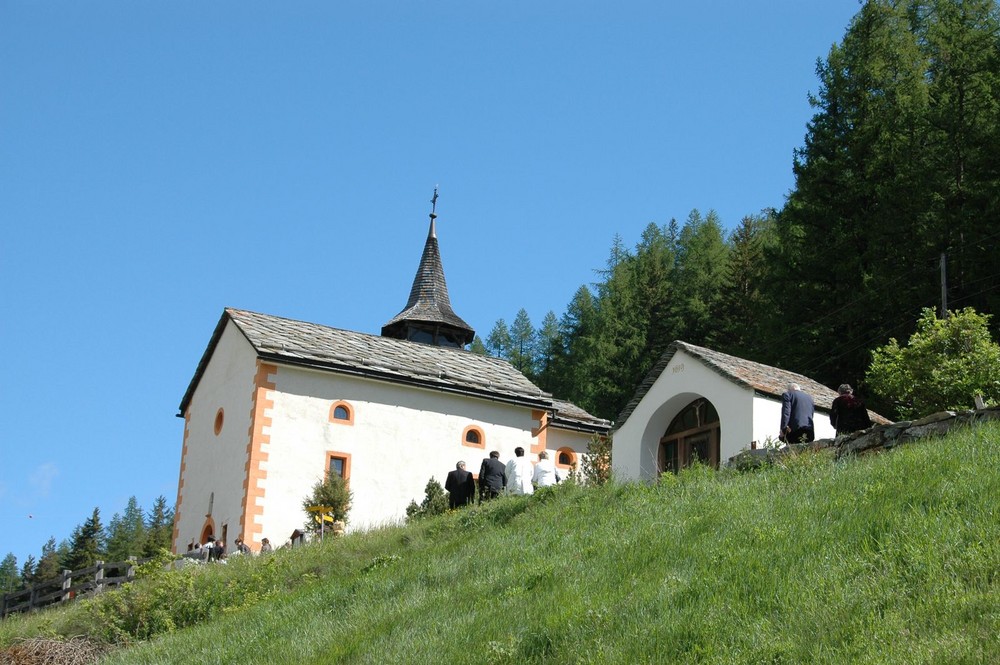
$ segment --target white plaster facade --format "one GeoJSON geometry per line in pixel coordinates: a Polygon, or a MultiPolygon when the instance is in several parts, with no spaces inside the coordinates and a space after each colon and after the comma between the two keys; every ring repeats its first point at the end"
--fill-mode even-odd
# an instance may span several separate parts
{"type": "Polygon", "coordinates": [[[675,342],[664,357],[665,362],[648,378],[651,382],[613,435],[612,470],[617,478],[625,480],[649,480],[658,478],[660,442],[674,418],[693,401],[704,397],[714,406],[719,416],[719,460],[723,463],[755,442],[762,446],[769,439],[777,441],[781,412],[781,393],[790,380],[799,383],[812,394],[817,406],[814,422],[816,438],[834,437],[835,431],[829,422],[828,407],[835,393],[804,377],[754,363],[740,361],[739,368],[744,374],[726,375],[727,359],[738,359],[687,344],[675,342]],[[771,380],[753,381],[753,371],[771,380]]]}

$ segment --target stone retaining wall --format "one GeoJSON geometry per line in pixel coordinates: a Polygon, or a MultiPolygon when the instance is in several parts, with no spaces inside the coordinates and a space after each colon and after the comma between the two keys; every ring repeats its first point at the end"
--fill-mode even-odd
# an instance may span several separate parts
{"type": "Polygon", "coordinates": [[[727,465],[739,468],[754,468],[796,450],[833,448],[837,459],[847,456],[879,451],[928,437],[945,435],[953,429],[981,422],[1000,420],[1000,405],[968,411],[943,411],[926,416],[918,420],[876,425],[861,431],[839,436],[834,439],[822,439],[806,444],[797,444],[776,449],[745,450],[730,459],[727,465]]]}

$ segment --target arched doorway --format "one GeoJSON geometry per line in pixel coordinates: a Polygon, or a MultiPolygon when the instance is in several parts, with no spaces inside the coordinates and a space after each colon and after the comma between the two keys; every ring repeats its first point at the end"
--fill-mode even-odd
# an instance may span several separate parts
{"type": "Polygon", "coordinates": [[[680,411],[673,420],[660,440],[659,455],[659,472],[676,472],[690,465],[696,460],[718,469],[720,454],[720,421],[716,408],[706,399],[700,398],[693,401],[680,411]]]}

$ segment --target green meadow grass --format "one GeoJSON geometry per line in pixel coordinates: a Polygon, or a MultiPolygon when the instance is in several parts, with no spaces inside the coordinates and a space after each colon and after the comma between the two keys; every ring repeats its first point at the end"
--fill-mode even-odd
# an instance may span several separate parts
{"type": "MultiPolygon", "coordinates": [[[[53,616],[42,629],[61,635],[81,633],[122,640],[153,634],[113,654],[106,663],[487,663],[1000,663],[1000,425],[986,425],[870,457],[834,462],[829,454],[813,453],[790,458],[780,466],[746,474],[694,469],[652,485],[624,484],[591,489],[564,485],[531,497],[508,498],[413,525],[351,536],[275,555],[158,577],[133,585],[132,600],[112,602],[118,591],[53,616]],[[109,635],[108,622],[130,612],[147,618],[141,628],[109,635]]],[[[39,615],[0,626],[0,646],[17,635],[38,631],[39,615]]]]}

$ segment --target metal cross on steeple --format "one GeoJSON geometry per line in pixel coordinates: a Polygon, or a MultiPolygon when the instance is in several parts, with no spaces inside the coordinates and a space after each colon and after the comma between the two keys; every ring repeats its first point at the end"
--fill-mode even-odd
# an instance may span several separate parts
{"type": "Polygon", "coordinates": [[[436,202],[438,198],[438,186],[435,186],[433,196],[431,200],[432,206],[432,212],[429,214],[432,220],[436,218],[436,202]]]}

